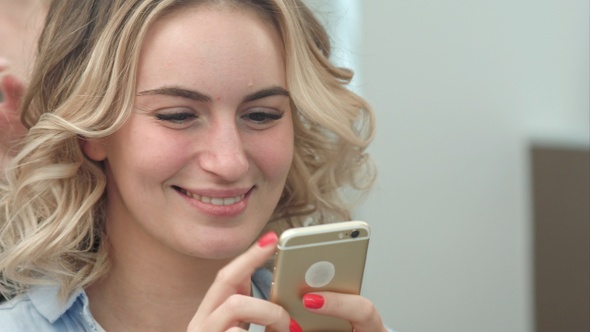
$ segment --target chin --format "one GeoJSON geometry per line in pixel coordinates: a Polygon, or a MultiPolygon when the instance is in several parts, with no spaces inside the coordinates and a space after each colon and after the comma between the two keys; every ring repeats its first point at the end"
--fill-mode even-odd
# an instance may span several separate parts
{"type": "Polygon", "coordinates": [[[247,241],[240,239],[233,239],[230,237],[216,241],[209,240],[199,241],[201,243],[197,246],[193,245],[187,251],[190,256],[197,257],[204,259],[220,260],[225,259],[231,259],[236,257],[245,252],[249,248],[253,241],[247,241]]]}

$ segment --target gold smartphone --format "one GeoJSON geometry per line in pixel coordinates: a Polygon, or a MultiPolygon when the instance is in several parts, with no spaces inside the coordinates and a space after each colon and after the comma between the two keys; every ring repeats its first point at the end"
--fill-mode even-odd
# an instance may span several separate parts
{"type": "Polygon", "coordinates": [[[351,325],[348,321],[338,318],[313,314],[304,307],[302,300],[304,294],[312,292],[325,291],[354,294],[360,294],[363,275],[370,234],[370,228],[368,224],[362,221],[347,221],[335,223],[289,229],[282,234],[279,240],[270,297],[271,301],[282,306],[301,325],[303,332],[329,332],[352,331],[351,325]]]}

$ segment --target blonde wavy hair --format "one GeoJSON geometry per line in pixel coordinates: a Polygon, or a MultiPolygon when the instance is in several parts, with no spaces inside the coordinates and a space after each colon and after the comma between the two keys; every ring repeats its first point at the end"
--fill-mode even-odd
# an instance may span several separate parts
{"type": "Polygon", "coordinates": [[[29,130],[0,187],[0,291],[9,297],[25,291],[34,285],[59,283],[63,298],[79,287],[86,287],[108,271],[109,258],[105,243],[104,209],[106,181],[102,165],[85,157],[80,146],[81,141],[109,136],[123,125],[133,108],[138,59],[143,39],[151,25],[163,15],[182,8],[202,4],[254,9],[273,23],[281,34],[285,46],[287,82],[294,112],[295,140],[294,159],[284,190],[268,227],[279,231],[291,227],[349,219],[352,200],[341,191],[349,187],[362,194],[372,184],[375,172],[365,150],[374,135],[374,115],[368,103],[345,87],[353,77],[350,70],[336,67],[329,62],[330,44],[325,30],[301,0],[110,0],[59,0],[52,3],[38,46],[37,62],[22,107],[22,121],[29,130]]]}

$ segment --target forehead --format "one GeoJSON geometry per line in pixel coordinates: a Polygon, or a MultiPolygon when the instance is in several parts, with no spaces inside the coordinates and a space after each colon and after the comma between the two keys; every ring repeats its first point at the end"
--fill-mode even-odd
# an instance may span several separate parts
{"type": "Polygon", "coordinates": [[[158,19],[149,29],[141,49],[138,76],[138,86],[149,80],[179,80],[185,83],[194,83],[206,81],[218,81],[222,78],[237,80],[245,80],[254,84],[253,80],[284,80],[284,47],[278,31],[270,20],[257,11],[245,6],[235,7],[200,5],[173,11],[158,19]]]}

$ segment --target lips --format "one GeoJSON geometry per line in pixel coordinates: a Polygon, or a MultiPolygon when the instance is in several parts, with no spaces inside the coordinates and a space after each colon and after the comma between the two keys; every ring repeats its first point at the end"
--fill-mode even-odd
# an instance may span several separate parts
{"type": "Polygon", "coordinates": [[[206,204],[210,204],[216,206],[224,206],[233,205],[242,201],[243,201],[247,193],[235,196],[229,197],[215,197],[197,194],[189,191],[183,188],[174,186],[174,189],[186,196],[206,204]]]}

